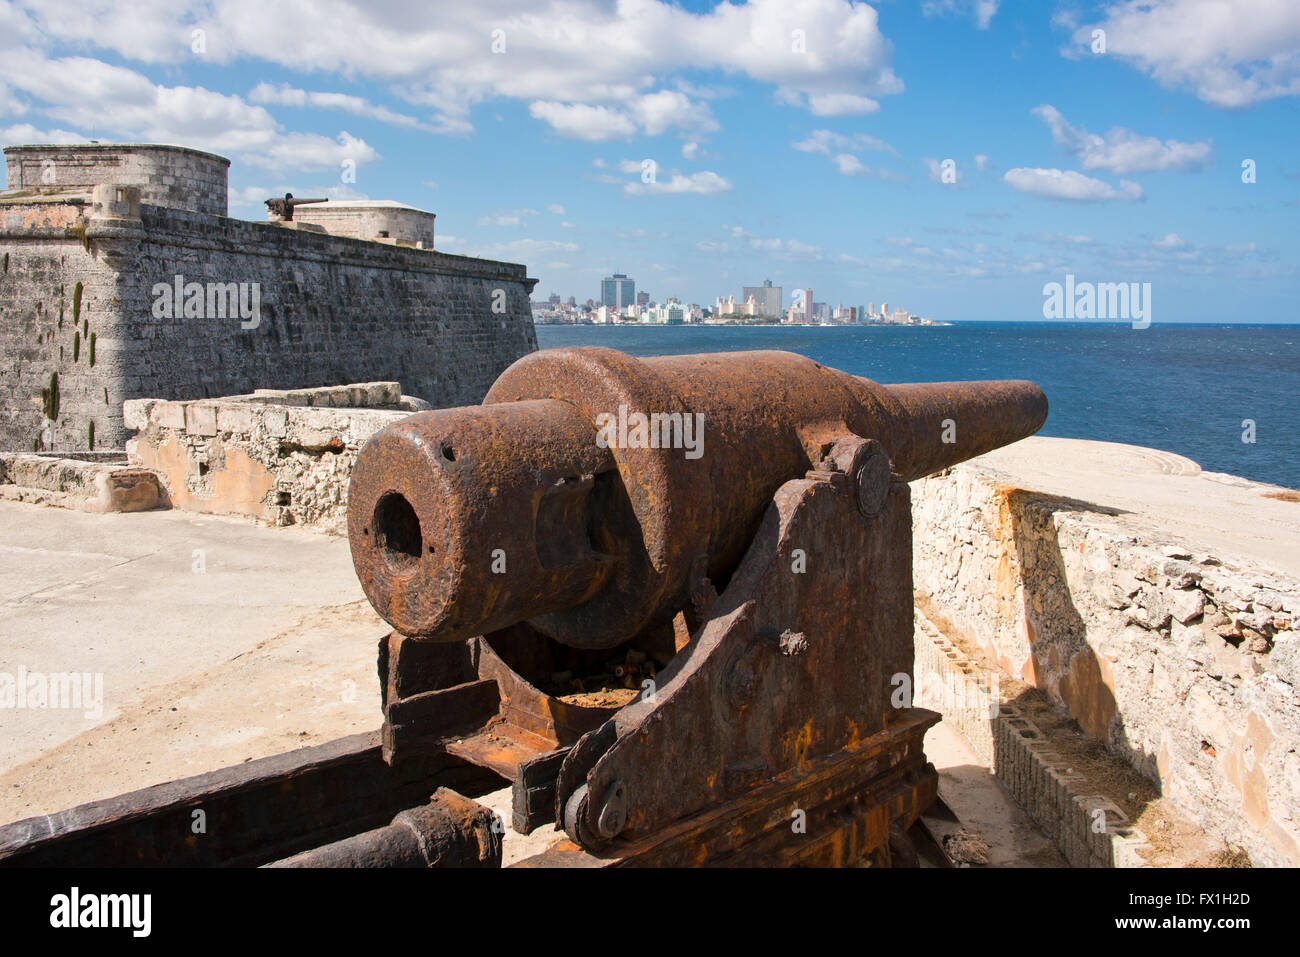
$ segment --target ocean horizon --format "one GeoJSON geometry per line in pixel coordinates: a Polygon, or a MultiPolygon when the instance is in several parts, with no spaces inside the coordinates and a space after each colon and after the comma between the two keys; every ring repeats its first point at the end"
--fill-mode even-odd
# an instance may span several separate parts
{"type": "Polygon", "coordinates": [[[1121,323],[1010,320],[957,322],[944,326],[897,326],[537,325],[539,348],[603,345],[637,356],[774,349],[795,352],[842,371],[887,383],[984,379],[1028,379],[1040,385],[1048,397],[1050,412],[1041,435],[1126,443],[1174,452],[1196,461],[1206,471],[1223,472],[1295,489],[1300,483],[1300,324],[1155,323],[1142,330],[1121,323]]]}

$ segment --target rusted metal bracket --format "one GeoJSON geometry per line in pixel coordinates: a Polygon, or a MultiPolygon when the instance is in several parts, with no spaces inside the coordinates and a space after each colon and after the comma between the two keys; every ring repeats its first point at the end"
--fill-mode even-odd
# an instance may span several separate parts
{"type": "MultiPolygon", "coordinates": [[[[889,704],[895,676],[912,674],[911,519],[907,484],[890,480],[889,462],[875,441],[847,435],[835,442],[824,467],[779,488],[750,548],[703,629],[661,675],[657,687],[617,713],[600,732],[606,746],[584,775],[562,772],[557,802],[568,837],[589,852],[621,856],[620,848],[650,842],[717,806],[752,801],[754,788],[785,781],[779,792],[804,829],[776,828],[783,838],[769,848],[775,862],[799,860],[831,824],[809,811],[851,797],[920,745],[919,737],[901,730],[934,723],[936,715],[908,719],[889,704]],[[858,761],[858,747],[866,739],[889,759],[875,764],[858,761]],[[810,773],[815,766],[843,781],[846,791],[818,792],[824,778],[810,773]],[[855,768],[845,779],[839,763],[855,768]]],[[[867,848],[850,841],[835,846],[859,857],[888,841],[889,826],[903,812],[902,827],[909,828],[936,776],[924,765],[908,769],[913,794],[864,838],[867,848]]]]}

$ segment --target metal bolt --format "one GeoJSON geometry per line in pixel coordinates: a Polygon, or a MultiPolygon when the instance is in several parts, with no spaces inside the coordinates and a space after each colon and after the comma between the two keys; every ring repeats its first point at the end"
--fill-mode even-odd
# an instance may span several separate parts
{"type": "Polygon", "coordinates": [[[627,810],[626,789],[623,783],[615,780],[610,786],[606,793],[605,799],[597,821],[597,829],[601,836],[607,839],[611,839],[618,835],[626,826],[627,818],[627,810]]]}
{"type": "Polygon", "coordinates": [[[888,496],[891,478],[889,457],[882,448],[873,443],[873,447],[865,455],[858,469],[855,479],[858,506],[863,515],[870,517],[877,515],[884,509],[888,496]]]}

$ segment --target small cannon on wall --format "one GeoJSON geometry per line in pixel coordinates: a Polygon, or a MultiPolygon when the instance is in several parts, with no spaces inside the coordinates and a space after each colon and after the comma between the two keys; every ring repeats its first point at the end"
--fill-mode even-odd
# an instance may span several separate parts
{"type": "Polygon", "coordinates": [[[282,198],[278,197],[268,199],[264,201],[268,209],[268,214],[274,221],[287,222],[294,222],[294,210],[298,205],[315,204],[328,202],[328,198],[295,198],[292,193],[287,192],[282,198]]]}
{"type": "Polygon", "coordinates": [[[935,796],[937,774],[924,758],[921,739],[938,714],[890,705],[896,676],[912,673],[911,521],[908,482],[1029,435],[1046,420],[1047,402],[1037,385],[1019,381],[882,386],[787,352],[756,352],[635,359],[606,348],[534,352],[504,371],[480,406],[419,413],[376,434],[360,453],[349,492],[349,535],[355,567],[371,604],[396,630],[380,645],[384,757],[391,765],[444,752],[497,772],[514,783],[514,827],[524,832],[555,820],[570,839],[532,863],[723,864],[848,864],[866,855],[888,861],[891,833],[906,830],[935,796]]]}

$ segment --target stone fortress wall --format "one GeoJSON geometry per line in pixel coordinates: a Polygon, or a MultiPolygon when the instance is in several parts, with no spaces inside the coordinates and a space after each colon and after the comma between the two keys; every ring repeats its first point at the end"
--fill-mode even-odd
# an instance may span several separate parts
{"type": "MultiPolygon", "coordinates": [[[[528,298],[534,284],[524,266],[226,217],[223,177],[219,213],[211,191],[199,190],[182,209],[195,151],[161,148],[153,155],[182,157],[163,204],[149,203],[150,187],[78,183],[39,187],[22,186],[40,165],[41,153],[21,147],[6,149],[11,190],[0,194],[0,451],[70,451],[123,447],[129,433],[122,418],[122,403],[133,398],[197,399],[249,393],[259,388],[306,388],[353,382],[400,381],[411,394],[436,406],[475,404],[506,365],[537,347],[528,298]]],[[[59,158],[74,147],[47,148],[69,170],[84,168],[59,158]]],[[[110,147],[82,147],[88,164],[110,147]]],[[[110,180],[131,165],[109,163],[110,180]]],[[[100,173],[77,172],[76,180],[96,180],[100,173]]]]}

